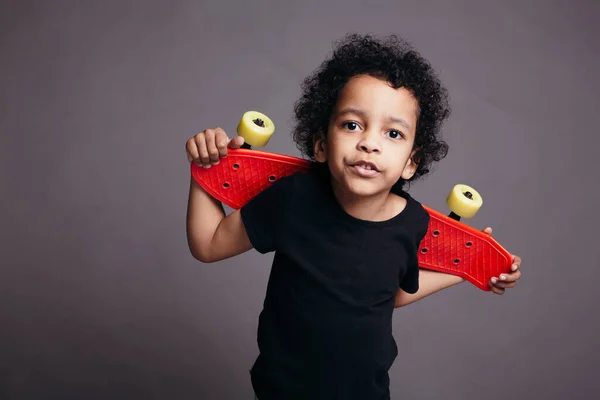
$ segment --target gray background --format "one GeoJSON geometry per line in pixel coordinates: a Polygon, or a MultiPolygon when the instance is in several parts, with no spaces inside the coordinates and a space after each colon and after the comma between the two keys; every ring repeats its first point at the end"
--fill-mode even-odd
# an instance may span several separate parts
{"type": "Polygon", "coordinates": [[[251,399],[248,371],[257,353],[255,334],[272,256],[252,252],[215,264],[201,265],[190,256],[185,240],[185,217],[189,172],[184,150],[185,140],[204,128],[221,126],[231,134],[244,110],[256,109],[272,117],[278,129],[267,150],[299,155],[289,135],[293,102],[300,96],[299,82],[328,55],[333,41],[350,31],[403,35],[434,64],[451,93],[453,114],[444,131],[451,151],[430,177],[412,186],[410,192],[426,205],[445,211],[445,196],[456,182],[475,186],[484,195],[484,207],[470,223],[479,229],[492,225],[495,235],[510,251],[523,257],[523,279],[503,296],[486,293],[465,282],[394,313],[394,331],[401,352],[391,372],[394,399],[592,399],[600,358],[598,342],[598,245],[594,240],[599,218],[593,214],[598,198],[599,37],[600,6],[594,1],[319,1],[237,1],[3,1],[0,10],[0,205],[0,301],[0,397],[8,399],[73,398],[251,399]]]}

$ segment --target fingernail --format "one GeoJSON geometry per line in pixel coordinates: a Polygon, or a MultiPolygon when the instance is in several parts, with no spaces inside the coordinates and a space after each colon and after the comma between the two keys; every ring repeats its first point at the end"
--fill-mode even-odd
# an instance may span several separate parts
{"type": "Polygon", "coordinates": [[[517,269],[517,265],[515,264],[513,264],[511,269],[513,270],[511,271],[515,271],[517,269]]]}
{"type": "Polygon", "coordinates": [[[491,279],[491,280],[493,284],[497,283],[497,279],[495,277],[491,279]]]}
{"type": "Polygon", "coordinates": [[[209,165],[203,165],[203,167],[207,169],[211,167],[210,163],[209,165]]]}
{"type": "Polygon", "coordinates": [[[507,279],[506,278],[506,276],[504,275],[500,275],[500,279],[503,280],[507,279]]]}

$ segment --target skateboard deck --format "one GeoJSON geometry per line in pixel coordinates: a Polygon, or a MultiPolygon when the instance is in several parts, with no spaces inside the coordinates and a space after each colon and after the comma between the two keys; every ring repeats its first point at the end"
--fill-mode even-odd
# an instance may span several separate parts
{"type": "MultiPolygon", "coordinates": [[[[511,271],[512,259],[511,254],[489,235],[428,207],[422,205],[431,217],[428,230],[418,249],[419,264],[422,268],[460,276],[482,290],[489,291],[488,281],[492,278],[511,271]]],[[[229,149],[227,157],[221,159],[220,163],[207,168],[191,163],[191,172],[194,180],[212,196],[233,209],[240,209],[252,198],[280,178],[297,172],[304,173],[309,171],[312,161],[287,155],[248,149],[229,149]]]]}

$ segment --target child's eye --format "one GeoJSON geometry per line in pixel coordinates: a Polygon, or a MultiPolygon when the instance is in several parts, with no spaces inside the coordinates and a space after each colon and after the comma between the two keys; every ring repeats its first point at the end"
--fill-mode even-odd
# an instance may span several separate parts
{"type": "Polygon", "coordinates": [[[392,130],[388,132],[389,136],[393,139],[399,139],[403,138],[403,136],[401,132],[394,130],[392,130]]]}
{"type": "Polygon", "coordinates": [[[359,125],[355,122],[347,122],[342,125],[347,129],[353,131],[359,128],[359,125]]]}

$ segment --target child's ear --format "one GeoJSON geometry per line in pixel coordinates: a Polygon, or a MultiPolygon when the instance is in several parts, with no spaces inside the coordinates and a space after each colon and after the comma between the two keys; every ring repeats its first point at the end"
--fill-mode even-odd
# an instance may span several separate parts
{"type": "Polygon", "coordinates": [[[410,157],[408,159],[403,171],[402,176],[403,179],[406,180],[410,179],[415,173],[418,167],[420,160],[420,149],[414,149],[411,153],[410,157]]]}
{"type": "Polygon", "coordinates": [[[320,135],[314,142],[313,148],[314,154],[316,161],[320,162],[324,162],[327,161],[327,153],[326,149],[327,144],[324,136],[320,135]]]}

